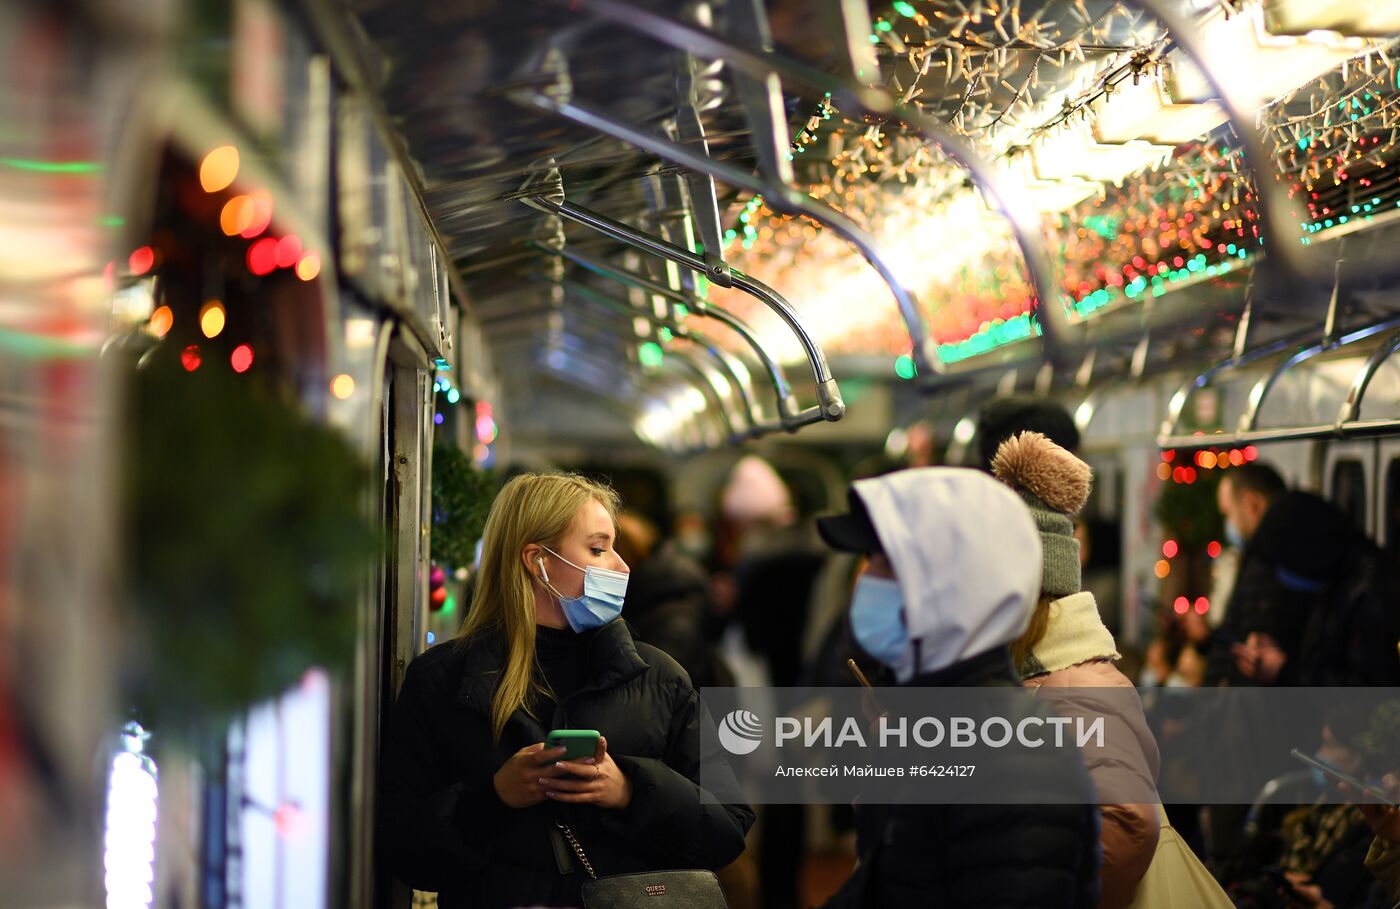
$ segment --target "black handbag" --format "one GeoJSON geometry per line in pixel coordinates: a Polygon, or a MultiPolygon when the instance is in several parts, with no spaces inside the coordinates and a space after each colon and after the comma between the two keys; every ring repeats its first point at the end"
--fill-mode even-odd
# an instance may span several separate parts
{"type": "Polygon", "coordinates": [[[590,879],[581,886],[583,909],[728,909],[729,905],[715,874],[707,870],[670,870],[613,875],[599,878],[569,825],[557,820],[556,823],[590,879]]]}

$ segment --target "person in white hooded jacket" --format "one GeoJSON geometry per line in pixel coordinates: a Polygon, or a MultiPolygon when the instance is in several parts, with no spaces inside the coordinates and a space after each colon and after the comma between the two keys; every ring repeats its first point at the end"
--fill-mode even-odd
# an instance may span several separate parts
{"type": "MultiPolygon", "coordinates": [[[[850,513],[818,520],[823,539],[833,548],[869,556],[853,595],[850,619],[854,638],[870,655],[892,669],[901,687],[1020,687],[1007,646],[1024,632],[1040,585],[1041,543],[1026,506],[1009,489],[979,471],[953,468],[921,468],[856,482],[849,491],[850,513]]],[[[948,804],[856,805],[859,866],[826,908],[938,906],[947,909],[994,907],[1001,909],[1091,909],[1098,901],[1098,828],[1091,787],[1076,753],[1007,757],[1007,761],[1039,761],[1033,772],[1012,775],[1025,780],[1014,804],[978,805],[948,804]]],[[[1040,708],[1029,696],[1021,703],[1027,717],[1040,708]]]]}

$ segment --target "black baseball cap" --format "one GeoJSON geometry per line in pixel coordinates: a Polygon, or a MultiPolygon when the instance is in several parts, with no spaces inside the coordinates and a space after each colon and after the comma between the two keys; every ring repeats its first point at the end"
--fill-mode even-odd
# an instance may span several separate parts
{"type": "Polygon", "coordinates": [[[821,537],[828,546],[838,551],[867,554],[883,551],[883,546],[867,509],[853,485],[848,491],[849,512],[817,518],[817,528],[821,537]]]}

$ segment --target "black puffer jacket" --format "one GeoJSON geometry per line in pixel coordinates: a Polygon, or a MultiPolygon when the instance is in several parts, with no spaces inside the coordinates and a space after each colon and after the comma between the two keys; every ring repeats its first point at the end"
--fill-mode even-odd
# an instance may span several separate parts
{"type": "Polygon", "coordinates": [[[410,665],[392,719],[381,780],[381,829],[383,849],[396,875],[418,890],[437,891],[442,909],[494,909],[529,905],[576,906],[584,878],[555,827],[556,816],[568,821],[600,876],[672,868],[721,868],[739,855],[754,814],[743,802],[731,774],[721,772],[722,785],[707,793],[698,787],[700,760],[723,762],[717,755],[701,755],[701,725],[712,722],[682,669],[662,651],[634,641],[624,621],[617,620],[596,632],[588,650],[589,680],[557,706],[547,726],[519,710],[509,719],[499,744],[491,742],[490,707],[504,650],[500,638],[446,642],[423,653],[410,665]],[[542,741],[550,728],[596,728],[606,737],[610,754],[632,783],[633,795],[628,808],[617,811],[549,802],[517,811],[503,805],[491,782],[498,768],[519,749],[542,741]]]}
{"type": "MultiPolygon", "coordinates": [[[[1098,900],[1098,814],[1088,777],[1075,752],[1052,774],[1042,765],[1024,778],[1045,789],[1023,793],[1024,802],[1016,804],[856,806],[860,865],[826,909],[902,909],[919,906],[964,909],[1094,909],[1098,900]],[[1081,794],[1080,804],[1066,804],[1068,792],[1081,794]],[[1037,804],[1038,797],[1061,804],[1037,804]],[[1050,790],[1050,782],[1058,776],[1060,782],[1050,790]]],[[[1001,647],[911,680],[912,687],[1019,686],[1007,649],[1001,647]]],[[[1036,761],[1058,761],[1054,751],[1036,753],[1036,761]]],[[[1036,701],[1026,699],[1027,717],[1033,709],[1049,715],[1036,701]]],[[[1021,717],[1007,717],[1015,727],[1021,717]]]]}

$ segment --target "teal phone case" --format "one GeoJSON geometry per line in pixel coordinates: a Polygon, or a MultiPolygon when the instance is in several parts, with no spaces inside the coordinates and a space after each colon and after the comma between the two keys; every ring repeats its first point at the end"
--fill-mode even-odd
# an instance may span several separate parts
{"type": "Polygon", "coordinates": [[[562,759],[572,761],[595,756],[600,733],[596,730],[561,729],[552,731],[546,736],[546,749],[563,746],[568,749],[562,759]]]}

